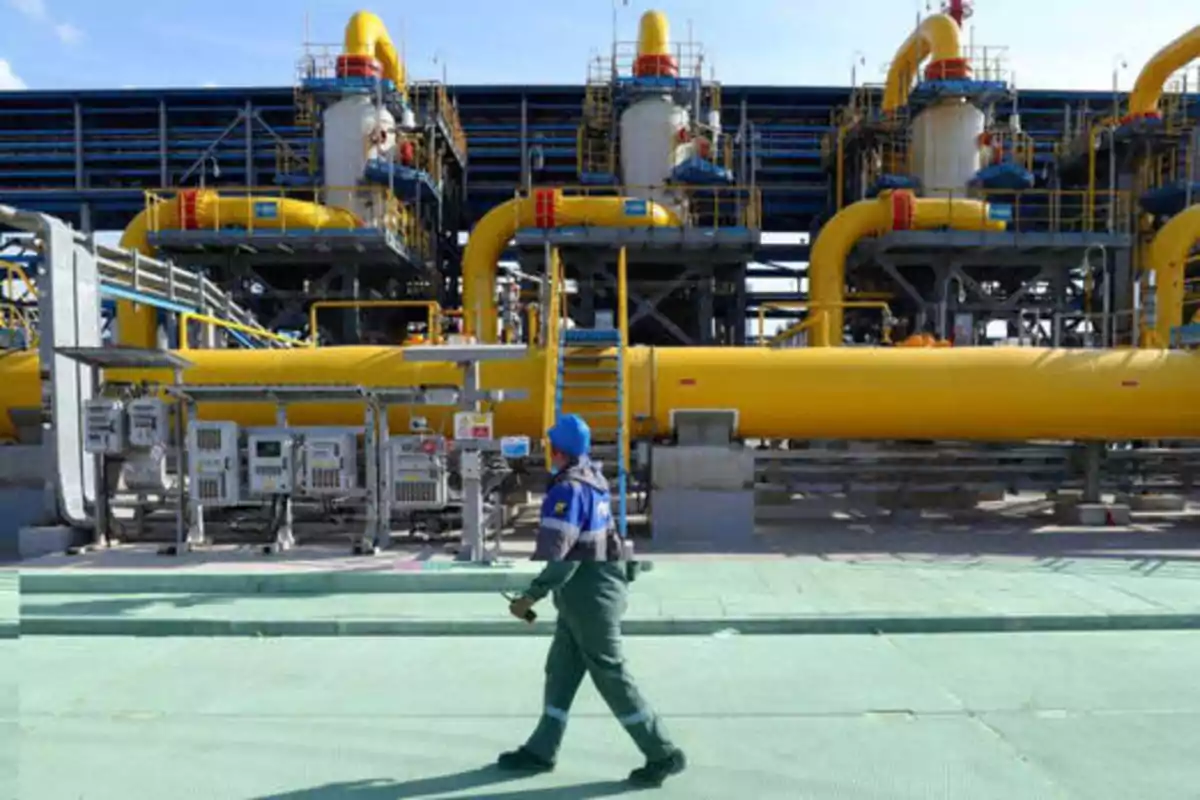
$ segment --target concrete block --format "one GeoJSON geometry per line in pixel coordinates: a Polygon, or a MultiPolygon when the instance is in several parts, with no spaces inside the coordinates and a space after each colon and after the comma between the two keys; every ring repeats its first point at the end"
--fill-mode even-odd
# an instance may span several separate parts
{"type": "Polygon", "coordinates": [[[1117,497],[1117,503],[1128,504],[1132,511],[1139,512],[1174,513],[1185,511],[1187,506],[1186,500],[1182,496],[1169,494],[1137,494],[1117,497]]]}
{"type": "Polygon", "coordinates": [[[1055,504],[1055,516],[1059,522],[1069,525],[1079,525],[1092,527],[1099,526],[1125,526],[1131,524],[1131,508],[1127,505],[1098,503],[1100,504],[1082,503],[1071,501],[1060,502],[1055,504]]]}
{"type": "Polygon", "coordinates": [[[719,551],[751,543],[754,534],[755,508],[754,491],[707,491],[691,489],[655,489],[651,501],[651,532],[656,545],[683,545],[694,542],[719,551]]]}
{"type": "Polygon", "coordinates": [[[755,462],[753,451],[741,447],[690,446],[686,447],[654,447],[652,459],[652,485],[657,489],[682,489],[728,491],[740,491],[754,486],[755,462]]]}
{"type": "Polygon", "coordinates": [[[64,552],[70,548],[86,544],[91,541],[91,532],[67,526],[29,526],[21,528],[18,532],[16,554],[20,559],[31,559],[64,552]]]}

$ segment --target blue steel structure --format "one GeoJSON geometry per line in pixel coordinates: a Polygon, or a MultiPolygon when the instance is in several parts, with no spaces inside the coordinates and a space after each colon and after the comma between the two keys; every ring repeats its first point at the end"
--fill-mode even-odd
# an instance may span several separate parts
{"type": "MultiPolygon", "coordinates": [[[[0,93],[0,202],[55,214],[85,229],[120,230],[145,206],[144,190],[197,186],[260,186],[282,181],[281,142],[299,152],[311,147],[311,128],[296,124],[294,87],[23,92],[0,93]]],[[[822,163],[822,140],[830,130],[835,109],[847,105],[851,91],[845,87],[722,86],[722,126],[735,140],[734,167],[744,183],[751,181],[762,193],[764,232],[813,232],[830,211],[831,182],[822,163]]],[[[468,142],[467,215],[469,223],[525,185],[576,184],[576,145],[584,98],[582,85],[561,86],[450,86],[468,142]]],[[[1033,91],[1020,93],[1016,103],[1025,131],[1041,144],[1034,160],[1040,166],[1050,163],[1052,143],[1063,136],[1065,122],[1085,110],[1111,106],[1112,93],[1033,91]]],[[[806,260],[807,245],[763,245],[753,275],[794,277],[796,272],[773,264],[806,260]]],[[[752,313],[761,299],[751,294],[747,310],[752,313]]]]}

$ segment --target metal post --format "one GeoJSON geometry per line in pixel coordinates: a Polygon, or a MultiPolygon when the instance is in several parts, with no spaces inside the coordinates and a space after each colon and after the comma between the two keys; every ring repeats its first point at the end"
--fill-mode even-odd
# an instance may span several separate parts
{"type": "Polygon", "coordinates": [[[254,121],[254,111],[252,101],[247,99],[244,112],[245,128],[245,178],[247,187],[256,187],[256,178],[254,166],[254,139],[253,135],[254,121]]]}
{"type": "MultiPolygon", "coordinates": [[[[92,546],[98,548],[106,546],[108,542],[109,503],[107,494],[108,484],[106,475],[108,460],[103,453],[93,453],[94,510],[95,519],[92,546]]],[[[91,396],[99,399],[102,385],[101,374],[101,368],[97,366],[91,369],[91,396]]]]}
{"type": "Polygon", "coordinates": [[[75,101],[74,106],[74,140],[75,160],[74,173],[75,187],[77,191],[84,189],[84,152],[82,122],[82,111],[80,101],[75,101]]]}
{"type": "Polygon", "coordinates": [[[374,397],[368,397],[365,403],[364,419],[364,457],[366,464],[366,527],[363,535],[353,548],[354,554],[363,554],[367,552],[374,552],[377,546],[381,526],[379,464],[382,454],[378,444],[378,418],[376,412],[376,401],[374,397]]]}
{"type": "Polygon", "coordinates": [[[169,186],[168,162],[168,147],[167,114],[165,100],[159,100],[159,178],[160,188],[165,188],[169,186]]]}
{"type": "Polygon", "coordinates": [[[377,487],[379,513],[374,545],[378,549],[385,549],[391,546],[392,503],[393,499],[392,478],[392,465],[388,456],[390,435],[389,406],[376,400],[375,411],[378,424],[379,437],[378,444],[379,466],[377,473],[377,487]]]}
{"type": "Polygon", "coordinates": [[[1085,447],[1085,481],[1082,502],[1088,504],[1097,504],[1101,502],[1101,488],[1100,483],[1101,461],[1104,450],[1104,442],[1086,442],[1085,447]]]}
{"type": "MultiPolygon", "coordinates": [[[[482,455],[473,441],[463,442],[463,448],[460,453],[463,494],[463,524],[461,546],[457,559],[466,561],[479,562],[484,560],[485,520],[482,455]]],[[[483,408],[477,398],[480,390],[481,364],[477,359],[459,364],[463,374],[463,393],[460,405],[463,410],[478,414],[483,408]]]]}
{"type": "MultiPolygon", "coordinates": [[[[185,546],[188,533],[186,525],[187,511],[186,507],[187,501],[186,433],[187,417],[186,401],[180,396],[175,406],[175,419],[176,457],[175,461],[176,479],[176,524],[175,555],[180,554],[185,546]]],[[[174,370],[174,383],[177,388],[182,384],[182,370],[174,370]]]]}

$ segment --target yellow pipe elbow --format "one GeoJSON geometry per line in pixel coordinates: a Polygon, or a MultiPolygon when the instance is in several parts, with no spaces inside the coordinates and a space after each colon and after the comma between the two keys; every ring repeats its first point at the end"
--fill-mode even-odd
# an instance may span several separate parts
{"type": "Polygon", "coordinates": [[[669,35],[669,22],[667,17],[663,12],[651,10],[644,13],[640,19],[637,52],[638,57],[666,56],[670,54],[669,35]]]}
{"type": "Polygon", "coordinates": [[[962,198],[917,198],[909,191],[885,193],[874,199],[864,200],[847,206],[822,227],[812,248],[809,273],[811,305],[822,321],[812,331],[812,347],[835,347],[841,345],[844,325],[845,262],[854,246],[860,239],[894,230],[929,230],[941,228],[972,231],[1003,231],[1005,222],[990,219],[989,206],[984,201],[962,198]]]}
{"type": "Polygon", "coordinates": [[[947,77],[957,76],[966,72],[961,45],[961,30],[957,22],[947,14],[936,14],[924,19],[900,47],[889,69],[881,108],[884,113],[892,113],[907,102],[909,89],[921,63],[928,57],[935,63],[945,63],[950,68],[947,77]]]}
{"type": "Polygon", "coordinates": [[[1156,53],[1144,66],[1139,74],[1129,98],[1128,113],[1124,121],[1156,116],[1158,112],[1158,105],[1167,79],[1176,71],[1191,61],[1200,57],[1200,24],[1171,42],[1156,53]]]}
{"type": "Polygon", "coordinates": [[[497,312],[494,295],[496,266],[507,244],[518,230],[531,227],[548,228],[572,226],[619,227],[679,227],[678,216],[665,207],[653,202],[636,200],[631,203],[621,197],[564,197],[557,190],[538,190],[531,196],[507,201],[485,214],[470,235],[463,257],[463,290],[464,322],[466,333],[485,343],[495,343],[497,336],[497,312]]]}
{"type": "Polygon", "coordinates": [[[1186,267],[1191,250],[1200,239],[1200,203],[1176,215],[1160,229],[1151,243],[1148,254],[1148,267],[1155,275],[1156,282],[1155,297],[1155,324],[1143,330],[1143,340],[1146,346],[1153,348],[1169,348],[1171,331],[1183,324],[1184,310],[1186,267]]]}
{"type": "MultiPolygon", "coordinates": [[[[346,210],[293,199],[256,196],[223,197],[213,190],[199,190],[189,194],[194,200],[193,219],[188,223],[198,229],[217,229],[227,226],[236,226],[254,230],[349,229],[361,227],[362,223],[356,215],[346,210]],[[264,206],[274,208],[272,213],[264,213],[264,206]]],[[[119,243],[121,247],[147,255],[154,254],[148,239],[149,230],[176,230],[184,227],[181,195],[154,203],[135,216],[123,233],[119,243]]],[[[117,338],[122,345],[151,348],[157,346],[157,308],[120,299],[117,304],[117,338]]]]}
{"type": "Polygon", "coordinates": [[[404,66],[383,22],[376,14],[366,11],[359,11],[352,15],[346,26],[344,39],[343,54],[349,56],[362,56],[374,58],[381,63],[383,70],[383,77],[391,81],[401,90],[405,85],[406,75],[404,66]]]}

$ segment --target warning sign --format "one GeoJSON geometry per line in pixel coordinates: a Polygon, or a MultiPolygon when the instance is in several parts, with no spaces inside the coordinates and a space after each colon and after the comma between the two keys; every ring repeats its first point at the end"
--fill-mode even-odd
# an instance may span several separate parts
{"type": "Polygon", "coordinates": [[[488,440],[494,438],[494,426],[493,415],[489,413],[457,412],[454,418],[454,440],[488,440]]]}

